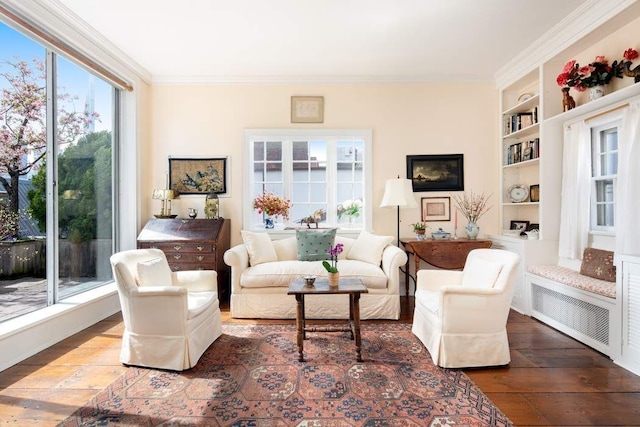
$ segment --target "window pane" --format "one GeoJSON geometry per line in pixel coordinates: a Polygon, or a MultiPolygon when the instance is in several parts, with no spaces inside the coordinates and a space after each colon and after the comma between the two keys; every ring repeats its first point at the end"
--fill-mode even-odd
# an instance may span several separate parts
{"type": "Polygon", "coordinates": [[[264,142],[255,142],[253,148],[254,146],[253,152],[255,162],[256,161],[260,161],[265,159],[265,155],[264,150],[265,150],[265,146],[264,142]]]}
{"type": "Polygon", "coordinates": [[[58,119],[58,204],[59,293],[62,298],[102,284],[111,278],[111,269],[108,261],[113,249],[112,225],[113,221],[112,153],[113,117],[113,90],[112,86],[63,58],[58,57],[57,77],[58,95],[57,111],[58,119]]]}
{"type": "Polygon", "coordinates": [[[597,180],[596,183],[596,202],[613,202],[614,197],[613,196],[614,187],[613,180],[597,180]]]}
{"type": "Polygon", "coordinates": [[[41,223],[31,214],[32,208],[37,209],[39,214],[46,219],[46,190],[34,195],[34,183],[38,169],[43,169],[46,144],[46,84],[45,71],[46,53],[44,47],[0,22],[0,112],[0,193],[0,290],[0,322],[47,306],[46,247],[45,221],[41,223]],[[39,203],[32,204],[29,192],[39,203]],[[14,187],[18,190],[14,199],[11,195],[14,187]]]}
{"type": "Polygon", "coordinates": [[[608,203],[604,204],[597,204],[597,225],[601,226],[614,227],[614,208],[613,204],[608,203]]]}

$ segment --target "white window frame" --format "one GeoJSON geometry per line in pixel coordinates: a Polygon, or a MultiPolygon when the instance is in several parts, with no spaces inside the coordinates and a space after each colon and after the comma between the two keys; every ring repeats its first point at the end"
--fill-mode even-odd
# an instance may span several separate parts
{"type": "Polygon", "coordinates": [[[615,235],[615,226],[603,226],[597,224],[597,210],[598,206],[597,199],[597,182],[602,181],[609,180],[613,181],[613,215],[615,219],[616,198],[617,174],[600,175],[602,151],[600,151],[601,142],[600,138],[602,133],[612,129],[616,129],[619,137],[622,125],[622,121],[620,117],[613,117],[609,116],[606,121],[601,121],[590,126],[591,136],[591,179],[590,186],[591,190],[590,195],[590,234],[615,235]]]}
{"type": "MultiPolygon", "coordinates": [[[[373,189],[372,156],[372,129],[245,129],[244,134],[243,179],[243,229],[259,231],[266,231],[270,233],[280,233],[284,231],[267,230],[252,223],[253,205],[253,175],[252,171],[253,163],[251,145],[253,141],[288,141],[299,140],[303,138],[312,139],[322,138],[329,140],[351,139],[356,138],[360,139],[364,142],[365,150],[365,159],[363,163],[364,191],[363,228],[351,231],[358,232],[362,229],[372,231],[373,189]]],[[[339,203],[336,199],[332,185],[336,178],[333,173],[327,173],[329,192],[328,202],[330,211],[334,211],[339,203]]],[[[283,172],[285,197],[289,197],[291,189],[292,179],[290,172],[286,168],[283,172]]],[[[342,224],[335,223],[335,215],[328,215],[326,226],[338,227],[342,224]]],[[[327,164],[335,164],[336,159],[331,153],[327,159],[327,164]]],[[[283,155],[291,154],[283,147],[283,155]]],[[[295,230],[285,230],[284,233],[293,233],[295,230]]],[[[349,232],[349,229],[343,228],[341,232],[349,232]]]]}

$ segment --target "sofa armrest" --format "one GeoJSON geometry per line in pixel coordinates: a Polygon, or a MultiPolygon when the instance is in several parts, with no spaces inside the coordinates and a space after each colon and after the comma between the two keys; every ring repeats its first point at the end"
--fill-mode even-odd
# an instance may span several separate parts
{"type": "Polygon", "coordinates": [[[408,258],[406,253],[395,245],[389,245],[383,250],[382,257],[382,269],[388,280],[387,286],[389,294],[395,295],[395,294],[399,295],[399,274],[400,268],[406,264],[408,258]]]}
{"type": "Polygon", "coordinates": [[[229,249],[224,253],[224,262],[231,267],[231,292],[232,294],[240,292],[240,279],[242,274],[249,266],[249,254],[244,244],[240,244],[229,249]]]}
{"type": "Polygon", "coordinates": [[[186,288],[186,290],[190,292],[205,291],[218,291],[217,286],[217,272],[212,270],[187,270],[181,271],[172,272],[173,285],[186,288]]]}

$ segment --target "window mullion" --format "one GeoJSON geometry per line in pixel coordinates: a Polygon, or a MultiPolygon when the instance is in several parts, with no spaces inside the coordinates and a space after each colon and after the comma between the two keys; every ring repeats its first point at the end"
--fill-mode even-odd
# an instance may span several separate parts
{"type": "Polygon", "coordinates": [[[47,288],[47,305],[52,305],[58,302],[59,265],[58,260],[58,217],[57,162],[58,153],[56,121],[57,112],[56,54],[47,49],[46,54],[46,170],[47,189],[46,206],[47,211],[46,220],[47,225],[46,240],[46,266],[47,288]]]}
{"type": "Polygon", "coordinates": [[[292,198],[293,190],[293,140],[291,139],[282,138],[282,158],[283,180],[283,197],[290,199],[292,198]]]}

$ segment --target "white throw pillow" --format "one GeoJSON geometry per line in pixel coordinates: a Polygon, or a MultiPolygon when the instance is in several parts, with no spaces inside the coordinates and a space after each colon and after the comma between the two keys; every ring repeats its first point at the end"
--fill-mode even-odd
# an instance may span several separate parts
{"type": "Polygon", "coordinates": [[[268,262],[273,262],[278,261],[277,255],[271,239],[267,233],[259,233],[243,230],[241,230],[242,238],[249,255],[250,265],[253,266],[268,262]]]}
{"type": "Polygon", "coordinates": [[[378,236],[363,230],[353,244],[347,256],[347,259],[361,261],[376,265],[380,265],[384,248],[392,242],[394,238],[393,236],[378,236]]]}
{"type": "Polygon", "coordinates": [[[139,286],[172,286],[172,277],[171,270],[165,259],[161,258],[155,258],[148,261],[137,263],[137,281],[139,286]]]}
{"type": "Polygon", "coordinates": [[[474,257],[466,263],[463,272],[461,284],[463,286],[479,288],[492,288],[495,284],[497,278],[503,267],[502,263],[481,258],[482,257],[474,257]]]}

